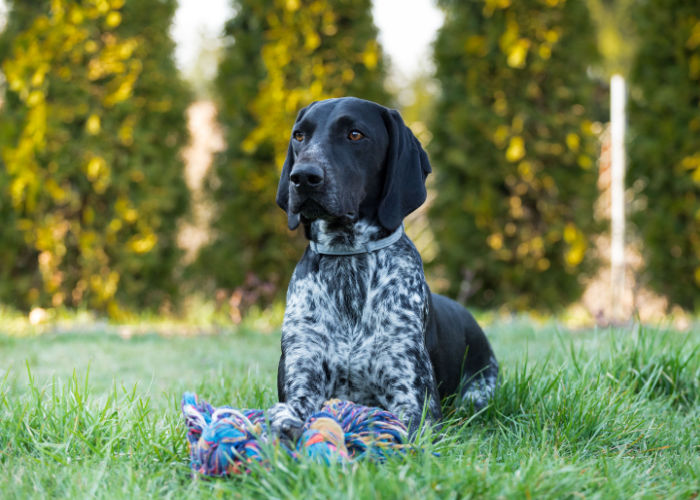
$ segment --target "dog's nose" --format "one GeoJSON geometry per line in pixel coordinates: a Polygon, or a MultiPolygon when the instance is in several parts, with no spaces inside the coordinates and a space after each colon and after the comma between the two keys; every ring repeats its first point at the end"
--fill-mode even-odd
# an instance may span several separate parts
{"type": "Polygon", "coordinates": [[[318,189],[324,184],[324,172],[320,167],[313,164],[299,164],[294,167],[290,177],[290,179],[296,188],[305,188],[318,189]]]}

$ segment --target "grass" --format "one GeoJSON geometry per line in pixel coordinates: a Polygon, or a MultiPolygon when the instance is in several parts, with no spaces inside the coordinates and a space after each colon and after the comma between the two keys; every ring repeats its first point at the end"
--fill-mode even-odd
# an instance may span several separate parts
{"type": "Polygon", "coordinates": [[[696,328],[688,333],[645,327],[571,331],[523,321],[496,322],[487,329],[502,366],[502,384],[491,406],[480,415],[450,411],[440,439],[423,438],[418,444],[426,451],[380,464],[360,462],[344,466],[326,466],[276,457],[270,470],[256,469],[250,475],[221,480],[191,479],[184,428],[178,405],[183,390],[193,390],[215,405],[227,403],[242,407],[267,407],[276,401],[275,378],[279,347],[279,333],[262,334],[249,330],[225,330],[217,335],[169,338],[151,333],[124,338],[109,328],[20,337],[0,334],[0,490],[3,498],[69,497],[74,498],[96,497],[375,498],[696,498],[700,492],[700,331],[696,328]]]}

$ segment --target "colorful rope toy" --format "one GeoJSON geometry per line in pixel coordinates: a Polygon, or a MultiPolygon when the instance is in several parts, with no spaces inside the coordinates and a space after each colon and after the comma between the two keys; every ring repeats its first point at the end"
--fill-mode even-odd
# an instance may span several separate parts
{"type": "Polygon", "coordinates": [[[251,463],[269,465],[265,444],[269,443],[282,448],[291,456],[298,459],[302,455],[327,464],[334,462],[345,463],[364,458],[381,462],[391,455],[405,451],[408,435],[407,428],[395,415],[380,408],[364,406],[347,401],[333,399],[325,402],[321,410],[311,415],[304,424],[303,432],[294,449],[290,449],[269,432],[264,411],[257,409],[235,409],[227,406],[215,408],[192,393],[184,393],[181,405],[187,429],[187,434],[192,470],[206,476],[224,476],[249,472],[251,463]]]}

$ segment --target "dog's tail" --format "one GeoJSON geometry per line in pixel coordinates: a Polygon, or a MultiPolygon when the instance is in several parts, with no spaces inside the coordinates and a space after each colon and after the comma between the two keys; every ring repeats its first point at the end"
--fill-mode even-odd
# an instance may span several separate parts
{"type": "Polygon", "coordinates": [[[486,365],[476,373],[465,373],[462,379],[460,394],[461,398],[461,405],[469,407],[470,405],[477,411],[485,407],[493,396],[498,386],[498,374],[499,366],[495,357],[491,355],[486,365]]]}

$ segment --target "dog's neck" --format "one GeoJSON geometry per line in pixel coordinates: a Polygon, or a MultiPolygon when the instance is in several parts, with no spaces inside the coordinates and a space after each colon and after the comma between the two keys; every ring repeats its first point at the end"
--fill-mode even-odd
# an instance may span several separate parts
{"type": "Polygon", "coordinates": [[[403,231],[401,226],[395,231],[391,231],[384,228],[376,222],[362,219],[353,223],[344,223],[318,219],[308,225],[307,236],[312,243],[312,249],[318,253],[334,255],[356,254],[365,253],[375,248],[391,245],[399,239],[403,231]]]}

